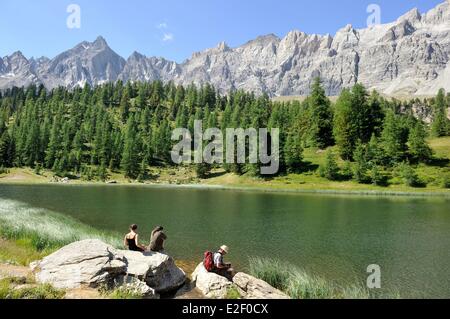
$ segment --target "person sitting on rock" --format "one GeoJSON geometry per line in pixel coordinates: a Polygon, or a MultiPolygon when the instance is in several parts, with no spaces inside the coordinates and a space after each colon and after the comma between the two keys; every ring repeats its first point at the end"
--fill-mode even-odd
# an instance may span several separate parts
{"type": "Polygon", "coordinates": [[[220,249],[214,255],[213,260],[214,258],[214,273],[215,273],[226,278],[231,281],[232,281],[233,278],[235,274],[235,272],[231,264],[226,263],[225,264],[223,259],[224,255],[228,254],[229,250],[228,246],[224,245],[220,247],[220,249]]]}
{"type": "Polygon", "coordinates": [[[152,231],[151,236],[150,245],[149,247],[150,251],[155,252],[163,252],[164,250],[164,242],[167,238],[166,234],[164,233],[164,229],[162,226],[158,226],[152,231]]]}
{"type": "Polygon", "coordinates": [[[146,247],[139,245],[138,232],[137,234],[138,225],[134,224],[130,226],[130,232],[125,236],[124,241],[124,245],[126,248],[127,246],[130,251],[133,251],[144,252],[146,247]]]}

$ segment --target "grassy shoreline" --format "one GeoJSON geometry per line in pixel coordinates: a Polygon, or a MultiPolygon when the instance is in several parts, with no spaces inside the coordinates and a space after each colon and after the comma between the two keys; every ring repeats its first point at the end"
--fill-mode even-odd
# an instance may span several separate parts
{"type": "MultiPolygon", "coordinates": [[[[10,173],[0,177],[0,185],[47,185],[70,186],[106,186],[111,187],[118,186],[168,188],[185,188],[230,191],[255,192],[278,193],[305,194],[342,195],[377,196],[385,196],[450,197],[450,189],[438,188],[439,187],[416,188],[408,187],[400,185],[394,185],[387,187],[357,184],[353,182],[318,182],[309,184],[295,179],[299,176],[289,176],[269,181],[262,179],[244,176],[238,176],[231,174],[226,174],[208,179],[200,180],[190,183],[177,183],[176,180],[166,179],[161,181],[140,183],[135,181],[129,181],[124,178],[118,179],[114,179],[114,183],[77,180],[71,180],[67,183],[59,183],[51,181],[52,176],[48,172],[44,175],[36,175],[30,168],[18,169],[12,169],[10,173]]],[[[171,175],[171,172],[166,172],[167,177],[171,175]]]]}
{"type": "MultiPolygon", "coordinates": [[[[392,196],[450,196],[450,188],[445,188],[445,177],[450,178],[450,137],[428,140],[434,152],[435,164],[430,165],[420,164],[415,167],[415,171],[420,179],[426,186],[417,188],[406,186],[402,179],[391,172],[391,177],[387,186],[378,186],[367,184],[360,184],[354,181],[331,181],[321,177],[315,169],[298,174],[290,174],[269,179],[256,178],[251,176],[245,175],[240,176],[226,172],[221,169],[213,169],[208,179],[199,179],[196,175],[195,168],[191,166],[163,167],[150,167],[148,173],[148,179],[143,182],[131,181],[127,179],[119,172],[108,172],[108,182],[88,181],[79,179],[71,180],[66,184],[53,182],[54,174],[48,170],[42,170],[38,176],[32,168],[10,168],[7,173],[0,174],[0,185],[39,185],[43,184],[60,185],[85,185],[94,186],[115,183],[110,185],[131,186],[168,187],[200,188],[207,189],[288,193],[309,193],[314,194],[392,196]]],[[[327,151],[309,148],[304,150],[304,162],[312,167],[319,167],[325,163],[327,151]]],[[[345,166],[345,162],[339,159],[338,164],[341,168],[345,166]]],[[[335,147],[330,149],[336,151],[335,147]]]]}

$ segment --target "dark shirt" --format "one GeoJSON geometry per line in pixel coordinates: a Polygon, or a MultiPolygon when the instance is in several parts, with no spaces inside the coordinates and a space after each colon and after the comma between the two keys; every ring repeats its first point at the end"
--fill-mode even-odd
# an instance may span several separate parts
{"type": "Polygon", "coordinates": [[[152,233],[150,245],[150,250],[155,252],[159,252],[164,250],[164,242],[167,238],[167,237],[163,231],[154,231],[152,233]]]}
{"type": "Polygon", "coordinates": [[[142,252],[143,250],[143,249],[137,246],[136,243],[136,238],[134,237],[134,238],[130,239],[132,238],[127,238],[128,247],[130,251],[137,251],[142,252]]]}

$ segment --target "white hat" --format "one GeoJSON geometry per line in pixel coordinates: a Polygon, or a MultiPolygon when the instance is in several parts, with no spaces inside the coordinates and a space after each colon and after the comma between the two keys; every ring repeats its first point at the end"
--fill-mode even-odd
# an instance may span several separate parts
{"type": "Polygon", "coordinates": [[[222,250],[226,253],[228,254],[229,250],[229,247],[225,245],[223,245],[219,248],[222,250]]]}

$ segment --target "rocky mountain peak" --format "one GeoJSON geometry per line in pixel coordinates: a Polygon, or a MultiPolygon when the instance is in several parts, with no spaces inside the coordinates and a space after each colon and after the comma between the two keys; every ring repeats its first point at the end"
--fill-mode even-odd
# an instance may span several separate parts
{"type": "Polygon", "coordinates": [[[230,49],[228,45],[227,45],[225,41],[223,41],[219,43],[217,47],[218,51],[223,52],[228,51],[230,49]]]}
{"type": "Polygon", "coordinates": [[[417,8],[414,8],[405,14],[400,17],[397,21],[398,22],[408,21],[412,23],[418,22],[421,20],[422,16],[417,8]]]}
{"type": "Polygon", "coordinates": [[[21,51],[15,51],[10,57],[9,55],[9,59],[10,61],[21,62],[28,62],[27,58],[25,57],[21,51]]]}
{"type": "Polygon", "coordinates": [[[435,25],[444,23],[446,24],[450,24],[450,0],[447,0],[442,3],[425,14],[423,18],[424,21],[429,24],[435,24],[435,25]]]}
{"type": "Polygon", "coordinates": [[[93,45],[99,48],[106,48],[108,47],[108,43],[107,42],[102,36],[98,36],[94,42],[93,41],[93,45]]]}
{"type": "Polygon", "coordinates": [[[394,95],[399,94],[435,95],[438,89],[442,87],[450,92],[450,6],[448,0],[423,15],[415,8],[391,23],[357,30],[350,24],[339,30],[334,36],[309,34],[294,29],[281,39],[273,34],[261,36],[238,47],[231,48],[224,42],[219,43],[216,47],[195,53],[181,64],[158,57],[147,57],[135,51],[126,61],[112,50],[102,36],[91,42],[83,42],[52,59],[26,59],[21,52],[17,52],[0,60],[0,89],[16,86],[41,83],[50,88],[63,85],[71,88],[86,84],[95,85],[110,81],[151,81],[155,80],[170,81],[184,85],[210,83],[223,93],[233,89],[242,89],[272,96],[289,95],[304,95],[309,93],[312,78],[320,76],[328,95],[338,95],[342,89],[360,82],[370,90],[375,88],[382,93],[394,95]]]}
{"type": "Polygon", "coordinates": [[[128,61],[140,61],[146,58],[144,55],[136,51],[134,51],[130,56],[128,59],[128,61]]]}

